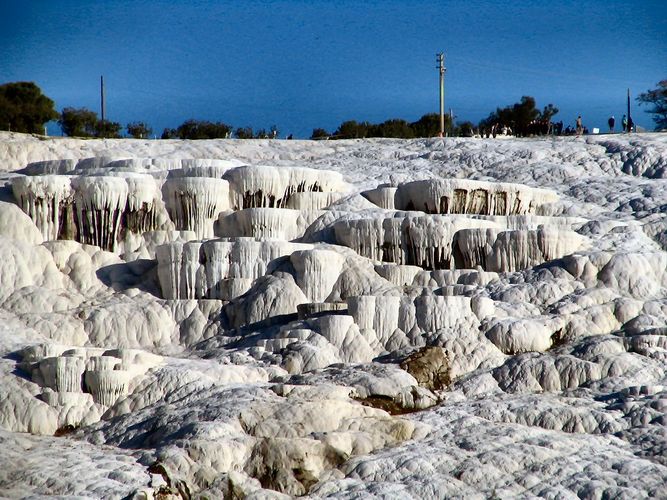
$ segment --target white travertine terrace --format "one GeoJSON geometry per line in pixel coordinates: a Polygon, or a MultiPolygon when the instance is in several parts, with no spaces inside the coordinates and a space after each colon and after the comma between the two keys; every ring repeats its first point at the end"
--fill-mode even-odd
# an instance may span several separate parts
{"type": "Polygon", "coordinates": [[[199,239],[214,237],[213,224],[221,211],[228,210],[230,206],[230,194],[228,181],[222,179],[202,177],[167,178],[162,187],[163,199],[172,220],[178,230],[193,230],[199,239]]]}
{"type": "Polygon", "coordinates": [[[48,496],[110,498],[273,498],[302,495],[315,498],[517,498],[662,498],[667,478],[665,410],[667,406],[667,135],[622,134],[569,138],[306,141],[147,141],[50,139],[0,132],[0,168],[24,169],[0,178],[0,492],[8,498],[48,496]],[[176,186],[189,196],[188,202],[176,198],[176,186]]]}
{"type": "Polygon", "coordinates": [[[46,175],[32,177],[26,176],[12,178],[12,188],[14,196],[22,210],[29,216],[40,230],[44,239],[49,240],[71,237],[74,223],[72,211],[73,191],[70,177],[59,175],[46,175]]]}
{"type": "Polygon", "coordinates": [[[399,210],[418,210],[433,214],[470,214],[493,215],[516,215],[535,214],[542,205],[557,201],[558,197],[553,191],[528,187],[518,184],[502,183],[456,179],[429,179],[431,180],[414,181],[399,185],[395,195],[395,208],[399,210]]]}
{"type": "MultiPolygon", "coordinates": [[[[244,166],[229,170],[223,177],[231,183],[233,195],[233,205],[235,209],[248,208],[287,208],[291,197],[296,193],[322,192],[323,193],[348,191],[348,187],[340,174],[336,172],[297,167],[291,167],[285,168],[269,166],[244,166]]],[[[308,204],[313,205],[312,200],[308,204]]]]}

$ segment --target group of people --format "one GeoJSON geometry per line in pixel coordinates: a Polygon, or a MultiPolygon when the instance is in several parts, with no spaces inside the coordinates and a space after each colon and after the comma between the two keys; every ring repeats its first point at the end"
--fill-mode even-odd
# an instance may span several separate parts
{"type": "MultiPolygon", "coordinates": [[[[577,134],[576,135],[588,134],[588,129],[582,125],[582,120],[581,115],[579,115],[576,120],[576,124],[574,129],[568,126],[563,133],[567,135],[577,134]]],[[[623,133],[629,132],[633,132],[635,130],[633,121],[631,117],[628,117],[624,114],[621,121],[622,129],[623,133]]],[[[614,134],[615,122],[616,124],[615,118],[613,115],[608,119],[609,132],[614,134]]]]}
{"type": "MultiPolygon", "coordinates": [[[[634,124],[632,118],[628,117],[624,114],[621,122],[622,128],[622,132],[634,132],[634,124]]],[[[609,132],[613,133],[614,131],[615,123],[615,119],[613,115],[608,119],[609,132]]]]}

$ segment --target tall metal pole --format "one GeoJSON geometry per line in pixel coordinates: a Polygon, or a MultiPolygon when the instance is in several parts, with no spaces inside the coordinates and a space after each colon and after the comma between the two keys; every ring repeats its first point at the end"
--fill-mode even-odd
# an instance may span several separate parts
{"type": "Polygon", "coordinates": [[[439,71],[439,79],[440,101],[440,132],[439,137],[444,137],[445,133],[445,125],[444,114],[445,104],[444,77],[446,69],[444,65],[444,54],[440,52],[437,56],[437,60],[438,64],[437,68],[439,71]]]}
{"type": "Polygon", "coordinates": [[[101,119],[103,123],[105,120],[105,99],[104,80],[102,75],[101,78],[101,119]]]}
{"type": "Polygon", "coordinates": [[[632,132],[631,122],[630,99],[630,90],[628,87],[627,92],[627,120],[628,124],[627,131],[628,133],[632,132]]]}

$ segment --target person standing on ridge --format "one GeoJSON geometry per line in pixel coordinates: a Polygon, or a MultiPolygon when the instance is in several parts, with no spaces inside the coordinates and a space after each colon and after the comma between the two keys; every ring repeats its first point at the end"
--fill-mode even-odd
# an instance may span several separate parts
{"type": "Polygon", "coordinates": [[[576,133],[577,135],[581,135],[583,130],[582,123],[582,119],[580,115],[579,115],[576,120],[576,133]]]}
{"type": "Polygon", "coordinates": [[[628,123],[625,113],[622,118],[622,131],[625,132],[627,131],[627,127],[628,123]]]}
{"type": "Polygon", "coordinates": [[[634,128],[634,123],[631,117],[628,118],[627,128],[627,132],[629,133],[633,132],[634,128]]]}
{"type": "Polygon", "coordinates": [[[612,115],[608,120],[609,129],[610,133],[612,133],[614,132],[615,120],[614,116],[612,115]]]}

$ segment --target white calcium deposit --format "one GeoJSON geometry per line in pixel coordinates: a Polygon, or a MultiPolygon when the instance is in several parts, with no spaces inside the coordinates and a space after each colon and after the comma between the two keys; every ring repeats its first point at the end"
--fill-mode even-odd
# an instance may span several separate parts
{"type": "Polygon", "coordinates": [[[249,140],[76,140],[0,133],[0,497],[169,498],[533,498],[666,498],[667,478],[667,134],[645,134],[529,139],[452,139],[313,141],[249,140]]]}

